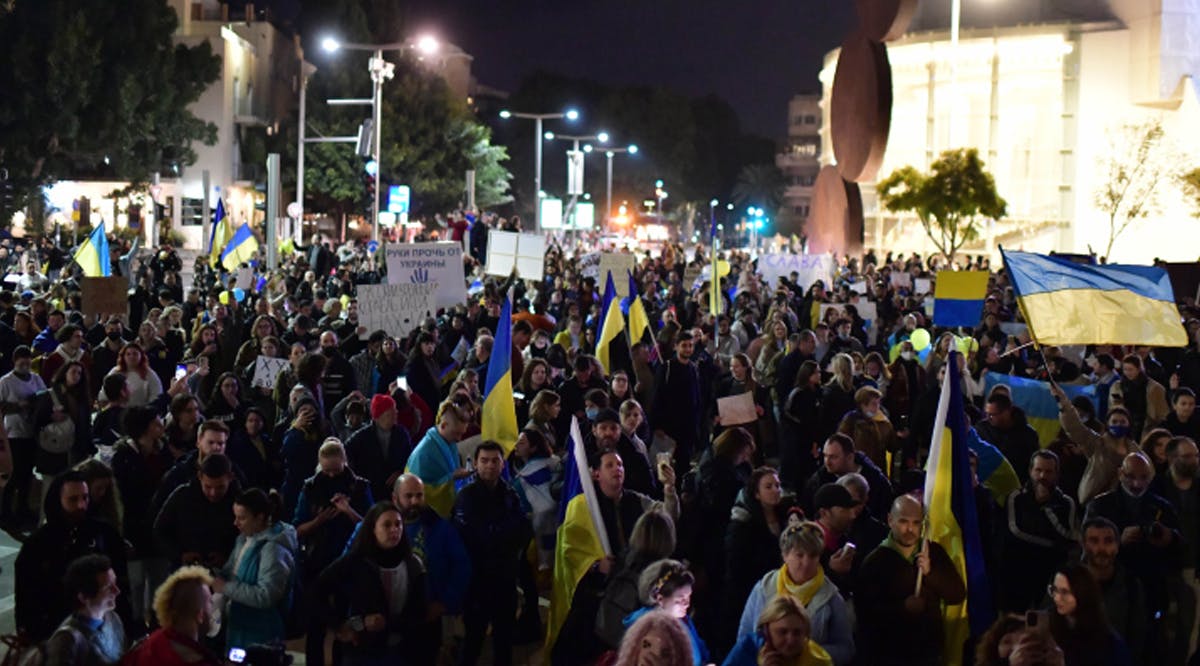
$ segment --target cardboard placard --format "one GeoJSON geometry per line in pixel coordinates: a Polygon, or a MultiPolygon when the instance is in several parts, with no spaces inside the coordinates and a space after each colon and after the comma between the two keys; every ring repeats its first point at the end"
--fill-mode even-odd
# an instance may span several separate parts
{"type": "Polygon", "coordinates": [[[740,394],[717,399],[718,412],[721,425],[726,427],[754,422],[758,419],[752,392],[748,392],[740,394]]]}
{"type": "Polygon", "coordinates": [[[277,378],[280,372],[286,368],[289,362],[287,358],[278,358],[263,356],[261,355],[256,358],[254,375],[252,381],[252,387],[257,388],[275,388],[277,378]]]}
{"type": "Polygon", "coordinates": [[[546,250],[544,237],[537,234],[523,234],[491,230],[489,235],[486,273],[491,275],[508,276],[515,270],[521,279],[530,280],[542,280],[543,268],[546,250]]]}
{"type": "Polygon", "coordinates": [[[635,257],[631,254],[616,252],[605,252],[600,255],[597,279],[598,290],[603,293],[607,279],[607,275],[611,274],[617,298],[623,299],[629,297],[629,282],[628,275],[633,271],[635,264],[635,257]]]}
{"type": "Polygon", "coordinates": [[[893,287],[898,289],[900,288],[909,289],[911,292],[913,282],[911,274],[903,271],[895,271],[890,274],[890,283],[893,287]]]}
{"type": "Polygon", "coordinates": [[[429,283],[408,283],[409,284],[362,285],[358,286],[358,295],[360,324],[365,329],[359,339],[366,339],[374,330],[385,330],[388,334],[398,337],[406,336],[426,318],[436,313],[436,285],[429,283]]]}
{"type": "Polygon", "coordinates": [[[465,302],[467,298],[462,245],[455,242],[429,242],[425,243],[388,244],[385,248],[389,284],[432,283],[436,288],[436,307],[448,309],[465,302]]]}
{"type": "Polygon", "coordinates": [[[818,280],[822,280],[826,287],[831,287],[835,264],[833,257],[827,254],[811,255],[784,253],[761,254],[758,258],[757,271],[763,275],[765,286],[773,290],[779,286],[778,277],[790,278],[792,272],[798,273],[796,284],[806,290],[818,280]]]}
{"type": "Polygon", "coordinates": [[[126,315],[128,311],[128,291],[129,283],[127,277],[83,277],[81,281],[81,294],[82,312],[86,315],[126,315]]]}

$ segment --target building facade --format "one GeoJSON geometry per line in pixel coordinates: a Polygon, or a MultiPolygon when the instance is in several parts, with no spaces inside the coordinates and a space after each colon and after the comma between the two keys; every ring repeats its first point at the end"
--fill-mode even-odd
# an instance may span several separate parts
{"type": "Polygon", "coordinates": [[[820,95],[796,95],[790,100],[788,110],[788,129],[787,142],[783,151],[776,156],[776,165],[783,173],[787,182],[782,207],[778,215],[780,223],[786,228],[797,229],[809,215],[815,180],[820,169],[822,111],[820,95]]]}
{"type": "MultiPolygon", "coordinates": [[[[975,15],[965,13],[958,47],[952,46],[948,28],[949,2],[934,0],[924,4],[911,33],[888,45],[894,96],[890,135],[880,178],[907,164],[924,170],[945,149],[967,147],[978,149],[1008,205],[1008,218],[983,222],[979,241],[964,248],[967,253],[997,256],[997,248],[1106,254],[1110,233],[1110,217],[1097,203],[1097,194],[1110,180],[1110,162],[1133,155],[1139,136],[1132,128],[1158,122],[1164,131],[1164,153],[1154,164],[1178,171],[1200,165],[1200,137],[1193,129],[1200,120],[1195,83],[1200,72],[1200,51],[1187,47],[1200,41],[1200,6],[1180,0],[1120,0],[1086,3],[1086,10],[1063,11],[1060,3],[1013,2],[1002,16],[996,8],[976,8],[975,15]]],[[[1180,244],[1172,239],[1200,236],[1200,224],[1171,172],[1157,187],[1157,203],[1145,218],[1132,223],[1111,248],[1112,261],[1145,263],[1153,259],[1196,260],[1196,244],[1180,244]]],[[[867,247],[926,253],[935,251],[915,217],[893,214],[880,208],[872,182],[862,184],[867,247]]],[[[828,53],[822,73],[824,128],[829,128],[828,106],[838,53],[828,53]]],[[[821,164],[835,162],[827,129],[822,131],[821,164]]]]}

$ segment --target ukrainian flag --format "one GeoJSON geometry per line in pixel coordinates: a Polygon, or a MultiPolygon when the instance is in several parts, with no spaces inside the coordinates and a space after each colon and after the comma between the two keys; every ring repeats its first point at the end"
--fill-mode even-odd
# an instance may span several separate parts
{"type": "Polygon", "coordinates": [[[569,612],[576,588],[583,577],[596,562],[612,555],[591,475],[577,418],[572,417],[568,455],[565,466],[562,500],[564,508],[562,522],[557,532],[553,578],[544,652],[547,661],[569,612]]]}
{"type": "Polygon", "coordinates": [[[935,325],[950,327],[976,327],[980,322],[987,287],[988,275],[987,271],[939,271],[936,276],[934,309],[933,316],[935,325]]]}
{"type": "Polygon", "coordinates": [[[980,438],[975,428],[969,428],[967,439],[968,448],[976,453],[978,462],[976,474],[979,480],[989,491],[996,502],[1001,506],[1005,506],[1008,496],[1014,491],[1020,489],[1021,484],[1012,465],[998,448],[992,444],[980,438]]]}
{"type": "Polygon", "coordinates": [[[943,607],[945,644],[943,661],[949,666],[962,664],[963,647],[969,636],[981,636],[994,620],[994,610],[984,560],[967,447],[968,433],[959,370],[964,360],[959,351],[952,351],[943,383],[938,406],[924,485],[924,500],[927,511],[926,537],[944,549],[966,584],[967,598],[964,604],[943,607]]]}
{"type": "Polygon", "coordinates": [[[1001,251],[1032,338],[1041,345],[1100,344],[1143,345],[1166,347],[1185,347],[1188,343],[1166,270],[1157,267],[1125,265],[1081,265],[1057,257],[1021,252],[1001,251]]]}
{"type": "Polygon", "coordinates": [[[504,299],[500,318],[497,327],[495,342],[489,362],[484,389],[484,398],[482,414],[482,439],[495,441],[504,447],[506,457],[514,448],[518,437],[511,368],[512,342],[512,311],[510,298],[506,295],[504,299]]]}
{"type": "MultiPolygon", "coordinates": [[[[462,466],[456,443],[449,442],[441,436],[436,426],[429,428],[410,456],[405,471],[419,477],[425,485],[426,504],[444,519],[449,519],[456,499],[456,488],[453,473],[462,466]]],[[[435,419],[435,423],[441,419],[435,419]]]]}
{"type": "Polygon", "coordinates": [[[235,271],[240,264],[249,262],[256,258],[259,248],[259,244],[248,224],[242,224],[226,245],[220,256],[221,264],[227,271],[235,271]]]}
{"type": "MultiPolygon", "coordinates": [[[[620,309],[614,302],[616,298],[616,292],[611,273],[608,273],[605,287],[602,310],[603,316],[599,324],[596,347],[596,356],[606,373],[611,373],[616,369],[613,364],[616,360],[612,352],[625,328],[625,321],[620,309]]],[[[625,342],[622,337],[620,342],[625,342]]]]}
{"type": "Polygon", "coordinates": [[[213,226],[211,232],[209,253],[211,266],[215,267],[219,265],[223,250],[228,244],[232,238],[232,234],[228,225],[227,215],[222,200],[219,199],[214,213],[213,226]]]}
{"type": "Polygon", "coordinates": [[[633,343],[642,342],[649,346],[652,361],[657,357],[657,348],[654,342],[649,319],[636,281],[630,272],[629,276],[631,301],[629,308],[629,323],[627,331],[629,340],[629,346],[632,350],[633,343]]]}
{"type": "Polygon", "coordinates": [[[109,246],[105,231],[103,222],[100,222],[91,232],[75,253],[74,260],[81,268],[86,277],[111,277],[111,260],[109,246]]]}
{"type": "MultiPolygon", "coordinates": [[[[1045,448],[1054,440],[1060,430],[1059,412],[1058,405],[1050,390],[1050,383],[992,372],[987,372],[985,376],[985,395],[989,395],[993,386],[1000,384],[1008,386],[1013,403],[1023,411],[1028,422],[1038,434],[1041,445],[1045,448]]],[[[1097,413],[1099,413],[1099,403],[1095,385],[1084,385],[1059,384],[1070,400],[1078,396],[1085,396],[1092,402],[1097,413]]]]}

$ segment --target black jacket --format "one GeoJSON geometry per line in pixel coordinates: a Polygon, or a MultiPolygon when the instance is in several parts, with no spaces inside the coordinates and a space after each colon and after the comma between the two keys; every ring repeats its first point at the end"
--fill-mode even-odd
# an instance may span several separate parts
{"type": "Polygon", "coordinates": [[[1012,492],[1000,511],[1001,556],[1000,597],[1005,610],[1021,612],[1035,606],[1045,596],[1045,582],[1052,578],[1056,569],[1066,562],[1069,549],[1075,545],[1074,535],[1078,524],[1077,508],[1074,500],[1058,489],[1054,490],[1046,503],[1038,504],[1028,484],[1025,488],[1012,492]]]}
{"type": "MultiPolygon", "coordinates": [[[[154,510],[160,510],[170,496],[175,490],[196,480],[199,470],[199,449],[193,448],[177,460],[173,464],[163,477],[162,481],[152,500],[154,510]]],[[[232,460],[234,477],[240,488],[248,488],[246,477],[236,462],[232,460]]]]}
{"type": "Polygon", "coordinates": [[[260,433],[259,438],[263,448],[263,452],[254,444],[250,437],[243,429],[238,429],[231,437],[227,447],[226,453],[236,468],[245,474],[245,486],[266,490],[279,488],[283,475],[283,464],[279,444],[271,438],[269,432],[265,430],[260,433]]]}
{"type": "MultiPolygon", "coordinates": [[[[854,451],[855,461],[859,467],[858,473],[862,474],[870,486],[867,505],[873,516],[888,516],[894,496],[892,484],[880,469],[861,451],[854,451]]],[[[822,463],[806,481],[801,497],[801,504],[807,514],[815,519],[817,514],[813,507],[816,491],[824,484],[837,482],[838,476],[828,471],[822,463]]]]}
{"type": "MultiPolygon", "coordinates": [[[[656,482],[656,478],[647,455],[642,453],[623,432],[614,449],[621,457],[625,472],[624,488],[649,496],[661,498],[661,492],[656,482]]],[[[585,449],[589,456],[597,452],[597,447],[594,435],[589,432],[584,436],[585,449]]]]}
{"type": "MultiPolygon", "coordinates": [[[[341,493],[349,498],[351,507],[361,515],[365,515],[373,503],[373,495],[368,481],[347,469],[334,478],[320,472],[305,480],[301,489],[292,522],[297,527],[310,521],[331,504],[334,495],[341,493]]],[[[344,553],[347,543],[358,525],[348,517],[341,513],[300,539],[303,554],[301,570],[305,581],[312,580],[326,567],[344,553]]]]}
{"type": "Polygon", "coordinates": [[[1030,462],[1032,455],[1041,448],[1037,433],[1028,423],[1023,413],[1014,409],[1012,415],[1013,423],[1010,428],[1002,430],[992,425],[990,421],[982,420],[974,426],[980,438],[996,446],[1010,462],[1022,484],[1027,483],[1030,462]]]}
{"type": "Polygon", "coordinates": [[[240,492],[240,485],[234,480],[224,496],[219,502],[211,502],[204,496],[198,477],[193,480],[172,492],[159,512],[154,524],[154,533],[162,553],[169,558],[175,567],[193,562],[182,562],[183,553],[197,553],[203,558],[202,564],[212,567],[222,567],[232,550],[238,532],[233,523],[233,500],[240,492]]]}
{"type": "Polygon", "coordinates": [[[511,587],[517,576],[519,556],[525,549],[533,535],[532,526],[515,491],[503,481],[498,481],[495,487],[491,488],[481,481],[477,480],[464,487],[457,495],[452,514],[452,521],[459,531],[471,561],[472,573],[471,588],[475,590],[489,589],[506,581],[511,587]]]}
{"type": "Polygon", "coordinates": [[[388,478],[396,472],[404,470],[413,447],[405,428],[397,423],[390,432],[388,451],[385,455],[380,444],[377,428],[369,422],[351,435],[346,444],[349,465],[359,475],[365,478],[370,482],[373,495],[377,498],[386,498],[391,496],[391,490],[388,486],[388,478]]]}
{"type": "Polygon", "coordinates": [[[144,456],[133,441],[126,438],[117,442],[111,465],[123,505],[123,535],[133,547],[131,555],[135,559],[155,556],[158,551],[153,536],[153,527],[156,516],[152,500],[161,485],[163,476],[171,465],[170,455],[162,447],[149,456],[144,456]]]}
{"type": "Polygon", "coordinates": [[[372,558],[360,553],[352,552],[340,557],[321,573],[315,584],[312,598],[314,615],[323,620],[325,626],[335,629],[341,627],[349,618],[381,613],[387,620],[387,629],[381,632],[359,632],[357,644],[342,644],[342,652],[378,658],[393,653],[388,647],[389,635],[402,636],[401,650],[411,653],[423,653],[426,648],[425,615],[427,603],[426,594],[425,570],[418,558],[407,550],[405,555],[398,560],[405,565],[407,576],[407,593],[402,612],[398,615],[393,615],[382,583],[380,565],[372,558]]]}

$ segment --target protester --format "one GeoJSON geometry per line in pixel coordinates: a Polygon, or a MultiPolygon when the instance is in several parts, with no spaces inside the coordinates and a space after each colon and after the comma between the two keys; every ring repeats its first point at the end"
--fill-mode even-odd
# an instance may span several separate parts
{"type": "Polygon", "coordinates": [[[1086,567],[1076,564],[1060,568],[1055,574],[1048,590],[1053,603],[1049,618],[1050,633],[1063,652],[1065,666],[1078,666],[1131,665],[1135,663],[1124,642],[1111,628],[1106,617],[1098,586],[1086,567]]]}
{"type": "Polygon", "coordinates": [[[63,589],[74,605],[71,613],[54,632],[45,644],[45,660],[47,664],[74,664],[82,666],[115,665],[124,654],[127,644],[124,626],[115,611],[116,600],[121,592],[111,561],[102,554],[84,555],[69,564],[64,576],[63,589]]]}
{"type": "Polygon", "coordinates": [[[758,617],[754,631],[743,636],[724,662],[724,666],[753,666],[758,664],[793,663],[805,666],[832,666],[834,661],[811,637],[811,622],[801,603],[790,595],[779,595],[769,602],[758,617]]]}
{"type": "Polygon", "coordinates": [[[213,629],[215,612],[211,587],[212,579],[206,568],[199,566],[185,566],[173,572],[156,591],[154,597],[155,617],[159,627],[125,656],[121,663],[128,666],[217,666],[221,662],[202,641],[213,629]]]}

